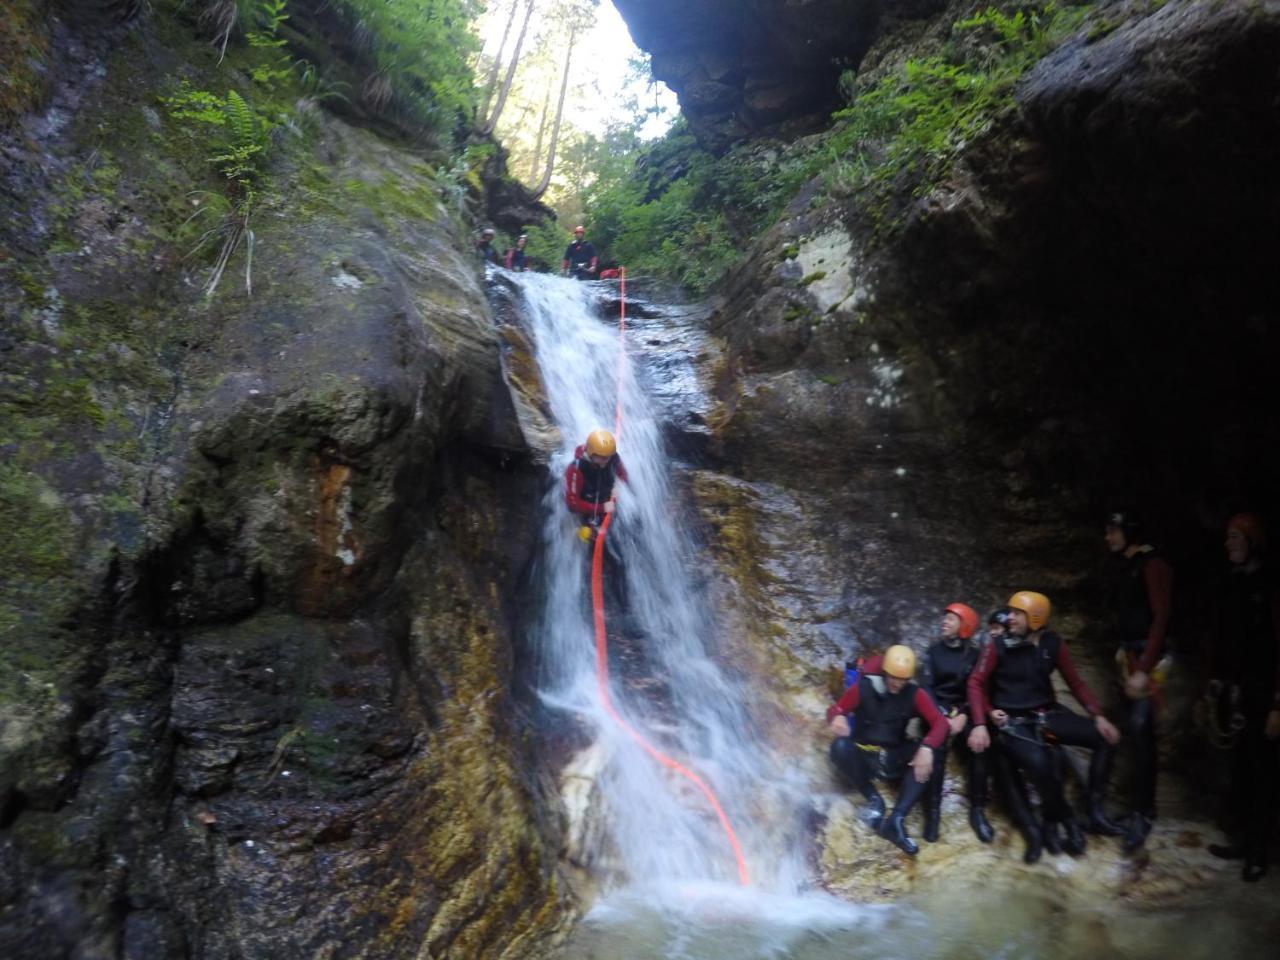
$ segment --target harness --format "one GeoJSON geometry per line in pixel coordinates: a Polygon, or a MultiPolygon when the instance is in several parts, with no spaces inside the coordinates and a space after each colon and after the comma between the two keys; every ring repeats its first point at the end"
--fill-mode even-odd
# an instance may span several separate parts
{"type": "Polygon", "coordinates": [[[1035,710],[1028,713],[1009,716],[1004,726],[999,728],[999,732],[1010,739],[1032,743],[1039,746],[1050,747],[1057,744],[1058,740],[1047,726],[1048,719],[1046,710],[1035,710]]]}
{"type": "Polygon", "coordinates": [[[905,731],[908,723],[915,714],[914,700],[916,684],[909,681],[898,694],[889,693],[884,678],[878,675],[870,676],[864,674],[859,679],[859,704],[854,712],[855,724],[854,735],[856,744],[862,749],[877,750],[897,746],[906,741],[905,731]]]}

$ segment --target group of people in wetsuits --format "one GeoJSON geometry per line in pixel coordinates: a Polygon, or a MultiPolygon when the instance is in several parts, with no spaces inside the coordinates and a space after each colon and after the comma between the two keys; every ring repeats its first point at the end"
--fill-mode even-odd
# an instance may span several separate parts
{"type": "MultiPolygon", "coordinates": [[[[561,263],[560,274],[581,280],[608,279],[607,275],[617,271],[599,270],[599,258],[592,243],[585,239],[585,228],[580,225],[574,228],[574,238],[566,248],[561,263]]],[[[493,244],[496,233],[492,227],[485,227],[476,243],[476,253],[483,262],[503,267],[516,272],[524,272],[533,268],[533,262],[527,251],[528,235],[523,233],[519,235],[514,246],[500,254],[493,244]]]]}
{"type": "MultiPolygon", "coordinates": [[[[953,749],[963,755],[968,775],[970,823],[980,842],[990,842],[995,833],[986,815],[989,774],[994,776],[1003,804],[1025,840],[1024,861],[1034,864],[1045,852],[1081,855],[1086,849],[1086,833],[1122,837],[1122,850],[1132,854],[1145,844],[1156,817],[1156,714],[1166,664],[1165,643],[1170,618],[1173,572],[1167,560],[1141,536],[1141,525],[1132,512],[1115,512],[1105,517],[1104,539],[1111,557],[1108,597],[1112,637],[1117,643],[1118,726],[1108,719],[1099,700],[1077,671],[1067,641],[1049,629],[1051,602],[1043,593],[1021,590],[988,617],[986,637],[978,637],[979,615],[965,603],[945,606],[938,636],[918,661],[913,649],[900,643],[858,665],[858,677],[826,712],[834,739],[829,752],[836,769],[867,801],[862,816],[868,825],[911,856],[920,848],[906,831],[905,817],[923,800],[925,841],[938,840],[947,753],[953,749]],[[1105,809],[1109,775],[1122,734],[1133,764],[1130,812],[1123,825],[1113,821],[1105,809]],[[1084,747],[1090,753],[1082,816],[1078,816],[1065,795],[1066,746],[1084,747]],[[875,781],[901,779],[899,798],[888,815],[875,781]],[[1052,682],[1056,672],[1084,711],[1083,715],[1058,702],[1052,682]],[[925,727],[920,740],[909,737],[909,722],[917,717],[925,727]],[[1039,815],[1033,810],[1028,783],[1039,797],[1039,815]]],[[[1266,567],[1266,533],[1258,515],[1244,512],[1229,519],[1224,543],[1229,568],[1219,589],[1220,609],[1195,714],[1231,755],[1229,842],[1208,847],[1213,856],[1243,860],[1242,879],[1255,882],[1267,872],[1269,847],[1280,791],[1280,589],[1266,567]]]]}
{"type": "MultiPolygon", "coordinates": [[[[1108,633],[1116,648],[1115,723],[1109,720],[1097,695],[1080,676],[1066,640],[1050,629],[1051,601],[1042,593],[1020,589],[987,618],[983,636],[979,614],[964,602],[944,606],[937,636],[919,656],[909,645],[896,644],[849,667],[847,688],[825,714],[834,738],[829,755],[842,777],[865,797],[864,822],[909,855],[918,854],[918,843],[907,833],[906,818],[918,802],[923,802],[923,840],[938,840],[948,753],[959,753],[967,770],[970,824],[979,841],[989,843],[996,833],[985,812],[993,778],[1003,805],[1025,840],[1023,860],[1034,864],[1044,853],[1082,855],[1087,833],[1121,838],[1122,850],[1131,855],[1145,844],[1158,814],[1156,716],[1168,663],[1166,644],[1172,608],[1173,570],[1166,558],[1143,537],[1142,524],[1131,510],[1106,514],[1102,530],[1108,553],[1105,603],[1110,615],[1108,633]],[[1127,819],[1117,824],[1105,806],[1112,762],[1120,746],[1128,751],[1133,770],[1127,819]],[[1081,816],[1067,799],[1065,746],[1090,751],[1081,816]],[[1057,701],[1054,674],[1065,682],[1084,714],[1057,701]],[[898,798],[889,811],[876,783],[901,780],[898,798]],[[908,733],[915,718],[924,726],[918,740],[908,733]]],[[[1228,568],[1219,589],[1219,614],[1201,675],[1205,678],[1195,712],[1218,746],[1231,752],[1228,843],[1209,845],[1213,856],[1243,860],[1242,879],[1255,882],[1267,872],[1269,846],[1280,794],[1280,585],[1266,564],[1267,536],[1258,514],[1239,513],[1227,521],[1224,544],[1228,568]]],[[[597,428],[576,451],[564,474],[564,498],[588,539],[614,507],[615,480],[629,481],[611,432],[597,428]]]]}

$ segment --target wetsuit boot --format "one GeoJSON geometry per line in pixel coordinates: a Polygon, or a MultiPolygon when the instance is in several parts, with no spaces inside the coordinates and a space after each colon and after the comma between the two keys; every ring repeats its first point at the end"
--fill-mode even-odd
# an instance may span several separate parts
{"type": "Polygon", "coordinates": [[[1095,749],[1090,763],[1088,789],[1086,829],[1091,833],[1102,836],[1121,836],[1125,831],[1108,817],[1105,810],[1105,798],[1113,754],[1113,750],[1109,744],[1095,749]]]}
{"type": "Polygon", "coordinates": [[[1062,853],[1062,842],[1058,822],[1046,820],[1041,824],[1041,835],[1044,849],[1049,853],[1056,856],[1062,853]]]}
{"type": "Polygon", "coordinates": [[[945,752],[941,758],[941,763],[936,762],[935,769],[922,798],[924,819],[923,838],[928,842],[935,842],[939,839],[943,782],[945,765],[945,752]]]}
{"type": "Polygon", "coordinates": [[[1032,821],[1021,827],[1025,843],[1023,859],[1026,864],[1034,864],[1040,860],[1044,851],[1043,840],[1043,835],[1040,830],[1032,821]]]}
{"type": "Polygon", "coordinates": [[[987,775],[986,754],[972,754],[970,765],[970,808],[969,822],[977,838],[983,843],[990,843],[994,836],[994,831],[985,814],[985,807],[987,800],[987,775]]]}
{"type": "Polygon", "coordinates": [[[1072,856],[1077,857],[1084,854],[1086,847],[1086,841],[1084,835],[1074,817],[1069,817],[1063,822],[1064,836],[1062,843],[1062,850],[1072,856]]]}
{"type": "Polygon", "coordinates": [[[863,792],[867,802],[865,809],[862,815],[863,822],[871,829],[878,832],[885,814],[885,803],[883,798],[873,786],[863,792]]]}
{"type": "Polygon", "coordinates": [[[1122,849],[1125,854],[1132,854],[1143,846],[1152,828],[1154,818],[1139,812],[1135,811],[1131,816],[1127,825],[1122,844],[1122,849]]]}
{"type": "Polygon", "coordinates": [[[881,826],[880,835],[894,844],[910,856],[915,856],[918,852],[919,848],[915,841],[907,835],[904,822],[905,815],[895,810],[881,826]]]}

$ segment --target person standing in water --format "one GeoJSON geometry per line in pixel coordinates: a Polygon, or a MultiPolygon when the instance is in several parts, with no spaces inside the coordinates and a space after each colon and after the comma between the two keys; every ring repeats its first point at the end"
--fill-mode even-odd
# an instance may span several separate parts
{"type": "Polygon", "coordinates": [[[1156,817],[1157,760],[1156,709],[1160,692],[1156,669],[1163,655],[1172,606],[1173,568],[1142,536],[1141,522],[1131,509],[1109,513],[1104,521],[1104,541],[1111,556],[1106,575],[1108,605],[1111,610],[1113,639],[1117,642],[1124,730],[1135,763],[1130,816],[1121,845],[1126,853],[1133,853],[1145,843],[1156,817]]]}
{"type": "Polygon", "coordinates": [[[868,825],[909,855],[915,856],[919,846],[906,833],[904,819],[924,792],[934,769],[934,753],[945,741],[950,728],[927,692],[914,682],[916,659],[914,652],[903,644],[889,647],[878,666],[884,672],[873,675],[865,670],[826,713],[831,732],[837,735],[830,748],[831,759],[843,777],[862,793],[868,804],[865,819],[868,825]],[[899,798],[891,813],[885,818],[885,801],[873,783],[876,779],[901,780],[899,798]],[[925,738],[919,743],[908,738],[907,725],[917,716],[929,727],[925,738]],[[851,730],[849,713],[854,721],[851,730]]]}
{"type": "Polygon", "coordinates": [[[507,269],[517,272],[526,272],[529,268],[529,258],[525,249],[528,239],[527,235],[521,234],[517,239],[516,246],[507,250],[504,259],[504,264],[507,269]]]}
{"type": "Polygon", "coordinates": [[[1229,843],[1209,845],[1210,854],[1226,859],[1243,859],[1242,880],[1255,883],[1267,873],[1271,835],[1275,823],[1280,781],[1280,587],[1266,562],[1267,536],[1260,516],[1241,512],[1228,520],[1224,545],[1229,566],[1219,589],[1219,611],[1215,642],[1209,652],[1207,667],[1209,696],[1226,699],[1229,713],[1240,720],[1232,732],[1229,843]]]}
{"type": "Polygon", "coordinates": [[[585,228],[580,225],[574,228],[575,239],[567,246],[561,265],[561,275],[573,277],[580,280],[591,280],[595,278],[598,262],[598,258],[593,245],[585,239],[585,228]]]}

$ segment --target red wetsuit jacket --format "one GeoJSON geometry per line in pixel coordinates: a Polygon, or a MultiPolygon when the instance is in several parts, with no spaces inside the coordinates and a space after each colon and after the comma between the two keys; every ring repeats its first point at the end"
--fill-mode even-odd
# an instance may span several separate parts
{"type": "Polygon", "coordinates": [[[1146,562],[1142,572],[1150,613],[1150,623],[1147,630],[1143,651],[1137,665],[1138,670],[1149,674],[1162,657],[1170,619],[1172,604],[1173,568],[1163,557],[1155,556],[1146,562]]]}
{"type": "MultiPolygon", "coordinates": [[[[945,741],[949,731],[948,722],[938,709],[930,695],[917,684],[913,700],[914,712],[929,726],[929,731],[922,741],[924,745],[936,750],[945,741]]],[[[837,716],[854,712],[860,703],[859,684],[853,683],[844,693],[839,700],[828,708],[826,716],[829,723],[837,716]]],[[[875,657],[864,665],[862,676],[875,676],[880,666],[880,657],[875,657]],[[866,670],[873,664],[877,667],[877,671],[866,670]]]]}
{"type": "MultiPolygon", "coordinates": [[[[998,644],[1005,644],[1004,638],[987,643],[982,649],[977,662],[967,681],[967,693],[972,723],[977,726],[986,725],[992,706],[990,699],[990,679],[999,661],[998,644]]],[[[1047,699],[1037,707],[1049,707],[1056,703],[1049,680],[1049,674],[1055,669],[1062,674],[1072,693],[1091,717],[1103,713],[1098,701],[1079,675],[1065,641],[1058,637],[1056,656],[1050,669],[1043,677],[1047,699]]],[[[1041,642],[1051,635],[1047,634],[1041,637],[1041,642]]]]}
{"type": "Polygon", "coordinates": [[[587,516],[598,516],[604,513],[603,506],[612,496],[615,477],[629,484],[627,472],[619,456],[615,453],[604,467],[596,467],[588,461],[585,445],[579,445],[575,451],[575,458],[565,470],[565,499],[569,510],[574,513],[587,516]]]}

